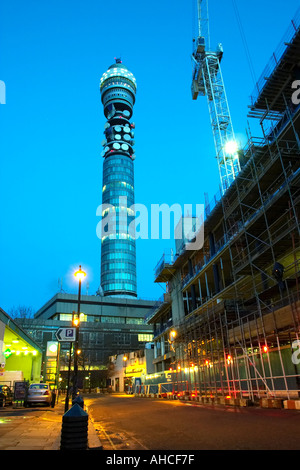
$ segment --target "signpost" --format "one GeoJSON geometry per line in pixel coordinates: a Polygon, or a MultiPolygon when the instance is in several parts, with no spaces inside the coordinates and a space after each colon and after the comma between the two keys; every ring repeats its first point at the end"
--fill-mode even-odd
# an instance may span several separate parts
{"type": "Polygon", "coordinates": [[[75,328],[69,327],[71,328],[60,328],[56,331],[55,335],[58,341],[63,342],[74,342],[76,339],[76,328],[75,328]]]}
{"type": "Polygon", "coordinates": [[[76,327],[70,327],[68,328],[60,328],[56,331],[55,335],[58,341],[61,342],[70,342],[69,359],[68,377],[67,382],[68,380],[67,387],[67,394],[65,402],[65,412],[69,411],[68,410],[69,402],[69,393],[70,379],[71,363],[71,359],[72,343],[76,341],[76,327]]]}

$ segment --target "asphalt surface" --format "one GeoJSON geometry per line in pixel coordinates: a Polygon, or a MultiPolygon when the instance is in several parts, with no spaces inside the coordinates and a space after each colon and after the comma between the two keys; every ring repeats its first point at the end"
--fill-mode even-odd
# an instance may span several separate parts
{"type": "MultiPolygon", "coordinates": [[[[162,451],[245,450],[300,450],[300,411],[279,409],[243,408],[226,406],[198,405],[187,402],[149,398],[140,398],[124,394],[102,395],[84,395],[84,408],[88,415],[88,449],[117,452],[130,451],[162,451]]],[[[65,412],[64,397],[62,396],[54,408],[34,406],[30,408],[9,406],[0,409],[0,450],[32,450],[45,451],[60,450],[62,419],[65,412]]]]}
{"type": "Polygon", "coordinates": [[[248,451],[257,450],[300,450],[300,411],[281,409],[268,409],[257,407],[240,407],[225,405],[210,405],[196,404],[179,400],[170,400],[155,398],[141,398],[128,395],[114,394],[95,397],[87,397],[86,402],[93,418],[94,425],[98,432],[104,449],[113,451],[134,450],[142,451],[151,450],[179,451],[184,450],[210,451],[244,450],[248,451]]]}

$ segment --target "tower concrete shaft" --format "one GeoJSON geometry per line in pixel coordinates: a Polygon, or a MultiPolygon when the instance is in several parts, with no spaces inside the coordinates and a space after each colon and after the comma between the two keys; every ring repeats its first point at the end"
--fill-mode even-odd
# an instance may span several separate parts
{"type": "Polygon", "coordinates": [[[102,215],[108,217],[111,230],[112,225],[115,231],[108,230],[107,234],[103,233],[101,243],[101,286],[105,296],[115,295],[120,296],[137,296],[136,267],[136,251],[134,221],[134,212],[131,207],[134,203],[134,143],[133,139],[135,124],[130,122],[135,101],[136,87],[136,81],[133,75],[122,63],[120,59],[116,59],[116,63],[110,66],[101,78],[100,83],[101,98],[104,109],[104,114],[107,120],[104,127],[105,138],[102,143],[103,147],[102,155],[104,159],[103,170],[102,205],[104,209],[102,215]]]}

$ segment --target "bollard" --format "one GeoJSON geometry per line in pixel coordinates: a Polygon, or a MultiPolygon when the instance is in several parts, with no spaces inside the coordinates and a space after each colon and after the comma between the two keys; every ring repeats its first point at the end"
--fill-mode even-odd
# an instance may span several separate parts
{"type": "Polygon", "coordinates": [[[56,393],[54,392],[52,392],[51,405],[52,408],[54,408],[56,400],[56,393]]]}
{"type": "Polygon", "coordinates": [[[77,404],[80,406],[82,407],[80,408],[84,408],[84,402],[83,398],[79,395],[72,401],[72,405],[77,404]]]}
{"type": "Polygon", "coordinates": [[[88,415],[82,408],[79,404],[75,403],[70,410],[63,415],[62,424],[61,439],[60,450],[88,450],[88,415]]]}

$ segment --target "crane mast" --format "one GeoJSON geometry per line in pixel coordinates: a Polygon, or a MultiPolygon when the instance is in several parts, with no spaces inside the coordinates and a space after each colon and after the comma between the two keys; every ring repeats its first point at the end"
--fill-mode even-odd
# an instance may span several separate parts
{"type": "Polygon", "coordinates": [[[226,191],[240,171],[240,167],[238,155],[238,149],[235,137],[227,98],[220,64],[223,56],[223,49],[221,44],[218,44],[216,51],[211,51],[210,41],[208,0],[197,0],[198,31],[198,35],[194,42],[192,57],[193,64],[192,95],[193,100],[197,100],[199,95],[207,97],[209,111],[220,177],[222,195],[226,191]]]}

